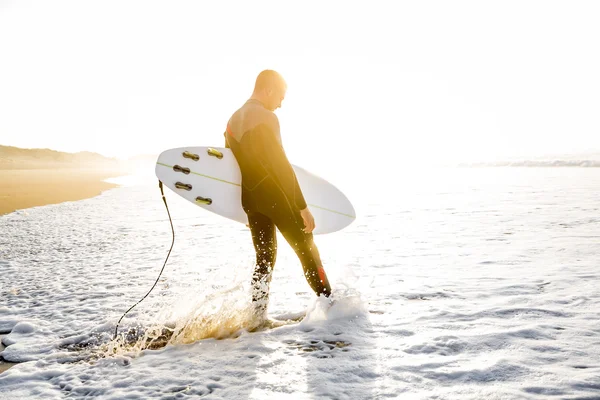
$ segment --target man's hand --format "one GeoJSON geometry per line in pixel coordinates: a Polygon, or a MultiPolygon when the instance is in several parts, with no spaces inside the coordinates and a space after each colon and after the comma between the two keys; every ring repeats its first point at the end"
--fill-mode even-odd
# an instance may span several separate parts
{"type": "Polygon", "coordinates": [[[310,233],[314,230],[315,226],[314,218],[313,217],[308,207],[300,211],[301,216],[304,222],[304,227],[305,225],[304,232],[306,233],[310,233]]]}

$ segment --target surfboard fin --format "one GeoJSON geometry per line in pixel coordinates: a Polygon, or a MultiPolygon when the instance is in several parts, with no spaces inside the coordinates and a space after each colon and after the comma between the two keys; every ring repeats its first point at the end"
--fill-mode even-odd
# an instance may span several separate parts
{"type": "Polygon", "coordinates": [[[198,154],[194,154],[190,152],[186,151],[185,150],[182,154],[184,158],[188,158],[194,160],[194,161],[198,161],[199,160],[199,156],[198,154]]]}
{"type": "Polygon", "coordinates": [[[218,157],[216,158],[221,159],[223,158],[223,153],[220,151],[213,148],[209,148],[207,151],[207,152],[210,156],[218,157]]]}
{"type": "Polygon", "coordinates": [[[177,189],[181,189],[189,191],[193,190],[192,189],[192,185],[180,182],[176,182],[175,185],[175,186],[177,189]]]}
{"type": "Polygon", "coordinates": [[[190,173],[190,169],[185,167],[182,167],[178,165],[174,165],[173,168],[173,170],[177,172],[181,172],[187,175],[188,174],[190,173]]]}
{"type": "Polygon", "coordinates": [[[212,199],[208,198],[204,198],[200,196],[199,196],[195,198],[196,203],[210,205],[212,204],[212,199]]]}

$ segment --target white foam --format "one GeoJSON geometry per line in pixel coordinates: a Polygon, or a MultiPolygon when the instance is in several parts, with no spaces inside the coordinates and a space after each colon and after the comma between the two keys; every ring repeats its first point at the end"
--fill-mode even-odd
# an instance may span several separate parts
{"type": "Polygon", "coordinates": [[[121,322],[121,334],[137,327],[141,333],[133,339],[158,338],[164,327],[176,327],[180,341],[157,350],[118,346],[111,341],[116,322],[125,310],[140,299],[154,283],[170,244],[170,227],[156,185],[131,185],[108,191],[93,199],[42,207],[0,217],[0,270],[0,332],[13,331],[2,339],[7,346],[0,357],[21,363],[0,374],[0,398],[194,398],[239,399],[290,398],[502,398],[594,397],[597,393],[598,314],[600,307],[597,198],[600,182],[597,169],[559,169],[493,170],[455,169],[435,181],[403,183],[403,196],[366,199],[356,223],[336,234],[315,237],[327,273],[334,289],[332,300],[315,297],[305,280],[299,261],[280,236],[278,262],[273,272],[269,316],[283,320],[307,314],[302,322],[255,333],[242,329],[251,296],[249,284],[254,257],[250,234],[244,226],[228,224],[167,194],[177,236],[173,253],[155,290],[121,322]],[[238,338],[214,339],[219,335],[238,338]]]}
{"type": "Polygon", "coordinates": [[[15,325],[14,326],[11,331],[12,334],[24,334],[33,333],[36,329],[34,325],[30,323],[26,322],[20,322],[15,325]]]}

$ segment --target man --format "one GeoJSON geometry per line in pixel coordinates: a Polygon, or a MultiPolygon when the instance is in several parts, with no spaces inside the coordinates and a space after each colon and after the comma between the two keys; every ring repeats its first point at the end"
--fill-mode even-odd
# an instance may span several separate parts
{"type": "Polygon", "coordinates": [[[286,93],[287,85],[280,74],[272,70],[264,70],[257,77],[254,90],[249,100],[230,117],[225,134],[226,144],[233,152],[240,167],[242,178],[242,205],[247,215],[256,254],[256,265],[252,280],[252,298],[256,315],[259,320],[266,320],[266,314],[271,276],[275,263],[277,250],[276,233],[277,228],[295,252],[301,262],[305,276],[311,288],[318,295],[330,296],[331,288],[323,269],[318,250],[313,241],[314,219],[307,206],[293,169],[286,156],[281,141],[279,121],[274,111],[280,107],[286,93]]]}

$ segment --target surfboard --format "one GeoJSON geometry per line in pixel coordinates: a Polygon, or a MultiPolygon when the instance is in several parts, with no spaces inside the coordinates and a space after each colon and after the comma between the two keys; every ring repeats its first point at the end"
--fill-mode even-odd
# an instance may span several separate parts
{"type": "MultiPolygon", "coordinates": [[[[242,207],[241,200],[241,173],[235,157],[230,149],[221,147],[202,147],[195,146],[170,149],[162,152],[157,159],[155,171],[157,177],[166,186],[180,196],[204,209],[240,223],[247,224],[247,216],[242,207]]],[[[315,229],[312,234],[324,234],[338,231],[350,225],[355,219],[355,211],[349,199],[335,186],[323,178],[300,167],[292,164],[300,186],[308,206],[315,220],[315,229]]]]}

